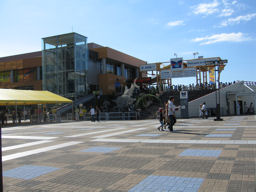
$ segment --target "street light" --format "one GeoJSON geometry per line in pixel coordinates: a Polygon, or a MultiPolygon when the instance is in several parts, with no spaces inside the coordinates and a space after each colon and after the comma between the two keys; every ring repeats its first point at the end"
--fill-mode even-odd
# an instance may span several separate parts
{"type": "Polygon", "coordinates": [[[194,57],[195,60],[195,56],[199,54],[199,52],[195,52],[193,53],[194,57]]]}
{"type": "Polygon", "coordinates": [[[221,119],[220,116],[220,76],[219,78],[220,72],[219,74],[220,70],[219,62],[215,62],[215,80],[216,94],[216,119],[215,117],[214,121],[223,121],[222,117],[221,119]],[[216,79],[216,71],[218,75],[218,79],[217,81],[216,79]],[[217,82],[216,84],[216,80],[217,82]]]}
{"type": "Polygon", "coordinates": [[[177,59],[177,54],[175,53],[174,52],[174,57],[175,55],[177,59]]]}

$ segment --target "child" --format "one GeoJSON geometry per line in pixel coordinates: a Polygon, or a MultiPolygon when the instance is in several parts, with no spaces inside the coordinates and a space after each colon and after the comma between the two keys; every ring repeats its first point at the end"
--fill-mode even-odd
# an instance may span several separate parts
{"type": "Polygon", "coordinates": [[[157,129],[160,131],[163,131],[164,125],[164,117],[163,110],[161,107],[159,110],[159,117],[160,125],[157,129]]]}

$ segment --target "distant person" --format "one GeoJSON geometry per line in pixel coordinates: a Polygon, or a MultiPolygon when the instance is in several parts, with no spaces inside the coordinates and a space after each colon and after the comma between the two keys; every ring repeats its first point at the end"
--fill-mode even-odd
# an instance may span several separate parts
{"type": "Polygon", "coordinates": [[[199,107],[199,116],[201,119],[203,115],[202,110],[202,105],[204,104],[200,104],[199,107]]]}
{"type": "Polygon", "coordinates": [[[17,112],[18,118],[18,123],[21,123],[21,116],[22,116],[20,111],[17,112]]]}
{"type": "Polygon", "coordinates": [[[249,108],[249,112],[250,114],[254,114],[254,106],[252,102],[251,101],[249,108]]]}
{"type": "Polygon", "coordinates": [[[94,122],[95,122],[95,109],[92,105],[90,108],[91,121],[94,122]]]}
{"type": "Polygon", "coordinates": [[[207,111],[207,107],[205,101],[202,105],[201,112],[202,110],[202,118],[205,119],[203,118],[207,119],[207,115],[208,115],[207,111]]]}
{"type": "Polygon", "coordinates": [[[16,122],[16,112],[14,111],[12,112],[12,116],[13,124],[17,123],[16,122]]]}
{"type": "Polygon", "coordinates": [[[84,112],[82,108],[80,108],[79,111],[79,120],[83,120],[83,118],[84,112]]]}
{"type": "Polygon", "coordinates": [[[163,131],[164,129],[164,111],[161,107],[158,112],[159,112],[159,117],[160,125],[157,129],[160,131],[163,131]]]}
{"type": "Polygon", "coordinates": [[[170,122],[170,120],[168,114],[168,102],[165,103],[164,117],[164,128],[166,131],[166,127],[169,126],[170,122]]]}
{"type": "Polygon", "coordinates": [[[100,109],[97,105],[96,107],[96,119],[99,123],[100,119],[100,109]]]}
{"type": "Polygon", "coordinates": [[[4,111],[1,111],[0,116],[1,124],[3,127],[4,123],[4,117],[5,119],[4,115],[4,111]]]}
{"type": "Polygon", "coordinates": [[[246,102],[244,102],[244,114],[248,114],[248,111],[249,109],[246,102]]]}
{"type": "Polygon", "coordinates": [[[7,126],[7,121],[8,111],[6,109],[4,112],[4,122],[7,126]]]}
{"type": "Polygon", "coordinates": [[[76,108],[75,111],[75,120],[79,120],[79,108],[76,108]]]}
{"type": "Polygon", "coordinates": [[[179,109],[174,105],[174,98],[175,97],[171,96],[168,103],[168,113],[169,119],[170,121],[169,126],[168,128],[170,132],[173,132],[173,127],[176,122],[175,111],[175,110],[179,109]]]}
{"type": "Polygon", "coordinates": [[[27,110],[24,110],[23,116],[24,114],[24,120],[28,119],[27,118],[27,110]]]}

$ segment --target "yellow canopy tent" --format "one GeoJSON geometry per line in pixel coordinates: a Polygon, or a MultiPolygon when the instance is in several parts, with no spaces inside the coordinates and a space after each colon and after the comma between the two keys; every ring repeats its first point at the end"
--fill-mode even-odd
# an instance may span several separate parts
{"type": "Polygon", "coordinates": [[[0,89],[0,106],[15,105],[27,105],[46,104],[51,104],[66,103],[70,103],[73,101],[66,98],[53,93],[48,91],[42,91],[26,90],[6,89],[0,89]]]}

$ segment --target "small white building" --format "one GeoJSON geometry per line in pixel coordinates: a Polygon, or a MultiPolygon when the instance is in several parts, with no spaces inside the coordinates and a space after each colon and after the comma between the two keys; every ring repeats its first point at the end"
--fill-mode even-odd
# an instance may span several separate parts
{"type": "MultiPolygon", "coordinates": [[[[232,115],[239,115],[251,113],[256,111],[256,82],[252,82],[240,81],[220,89],[220,110],[221,116],[232,115]]],[[[189,117],[199,117],[199,113],[200,105],[201,104],[205,102],[207,106],[208,111],[215,110],[216,108],[216,98],[217,96],[216,91],[209,94],[192,101],[191,100],[188,104],[188,109],[189,117]]],[[[178,111],[177,116],[180,116],[180,111],[178,111]]]]}

